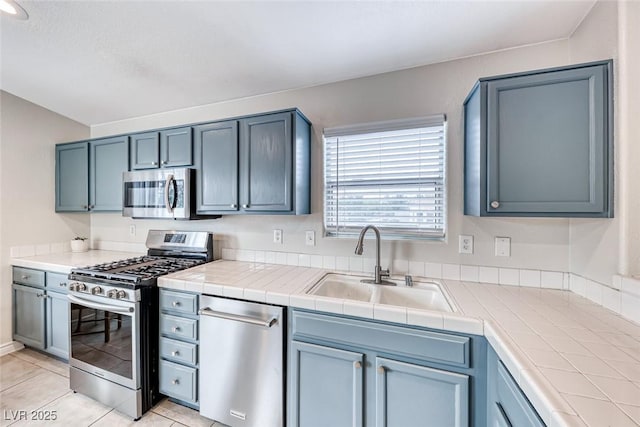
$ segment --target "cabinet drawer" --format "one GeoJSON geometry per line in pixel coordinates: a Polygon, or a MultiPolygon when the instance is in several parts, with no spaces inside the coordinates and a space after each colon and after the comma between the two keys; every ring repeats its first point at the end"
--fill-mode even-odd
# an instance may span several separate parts
{"type": "Polygon", "coordinates": [[[65,274],[46,272],[46,289],[49,291],[62,292],[66,293],[68,288],[68,276],[65,274]]]}
{"type": "Polygon", "coordinates": [[[172,311],[180,313],[191,314],[196,315],[198,306],[198,295],[164,290],[161,290],[160,295],[160,306],[162,310],[172,311]]]}
{"type": "Polygon", "coordinates": [[[198,323],[197,319],[191,319],[174,316],[163,313],[160,314],[160,328],[161,334],[175,338],[191,340],[197,340],[197,329],[198,331],[197,323],[198,323]]]}
{"type": "Polygon", "coordinates": [[[363,321],[300,311],[294,311],[292,316],[293,328],[293,339],[299,340],[310,339],[314,341],[321,340],[350,346],[366,348],[381,352],[386,352],[411,358],[462,367],[470,367],[470,338],[448,334],[367,321],[363,321]]]}
{"type": "Polygon", "coordinates": [[[13,267],[13,282],[16,283],[35,286],[44,287],[45,285],[45,272],[43,271],[19,267],[13,267]]]}
{"type": "Polygon", "coordinates": [[[160,337],[160,353],[162,358],[167,358],[175,361],[192,365],[197,365],[197,358],[198,348],[197,344],[183,342],[165,337],[160,337]]]}
{"type": "Polygon", "coordinates": [[[160,360],[160,373],[159,377],[160,383],[160,392],[164,394],[175,398],[193,403],[197,403],[197,369],[180,365],[168,361],[160,360]]]}

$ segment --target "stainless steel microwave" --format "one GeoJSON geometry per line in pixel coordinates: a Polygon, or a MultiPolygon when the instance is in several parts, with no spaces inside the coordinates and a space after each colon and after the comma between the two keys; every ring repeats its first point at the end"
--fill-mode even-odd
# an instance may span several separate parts
{"type": "Polygon", "coordinates": [[[164,168],[160,169],[123,172],[123,216],[137,218],[196,219],[194,183],[195,185],[195,170],[187,168],[164,168]]]}

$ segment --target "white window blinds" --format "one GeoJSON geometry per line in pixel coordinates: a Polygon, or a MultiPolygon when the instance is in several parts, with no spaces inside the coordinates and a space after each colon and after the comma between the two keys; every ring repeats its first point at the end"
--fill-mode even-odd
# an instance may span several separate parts
{"type": "Polygon", "coordinates": [[[351,236],[357,234],[365,225],[372,224],[380,228],[384,237],[399,238],[444,238],[446,229],[445,146],[445,115],[439,115],[422,118],[371,123],[324,130],[324,220],[325,234],[331,236],[351,236]]]}

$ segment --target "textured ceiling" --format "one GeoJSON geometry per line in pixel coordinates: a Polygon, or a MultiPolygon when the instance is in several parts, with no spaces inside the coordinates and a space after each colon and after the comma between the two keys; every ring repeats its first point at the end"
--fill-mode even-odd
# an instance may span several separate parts
{"type": "Polygon", "coordinates": [[[263,1],[19,1],[31,18],[25,22],[2,17],[0,23],[0,87],[4,90],[88,125],[102,123],[255,95],[315,85],[402,69],[518,46],[569,37],[590,10],[596,0],[560,1],[263,1]]]}

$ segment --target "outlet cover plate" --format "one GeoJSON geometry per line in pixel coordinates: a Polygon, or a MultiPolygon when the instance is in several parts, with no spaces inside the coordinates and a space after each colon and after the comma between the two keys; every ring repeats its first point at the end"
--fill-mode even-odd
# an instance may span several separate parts
{"type": "Polygon", "coordinates": [[[280,229],[274,229],[273,232],[273,243],[280,244],[284,243],[283,242],[283,231],[280,229]]]}
{"type": "Polygon", "coordinates": [[[305,232],[305,244],[309,246],[315,246],[315,232],[311,230],[305,232]]]}
{"type": "Polygon", "coordinates": [[[459,253],[462,254],[473,254],[474,246],[473,236],[471,235],[459,235],[459,253]]]}
{"type": "Polygon", "coordinates": [[[495,256],[510,257],[510,237],[495,237],[495,256]]]}

